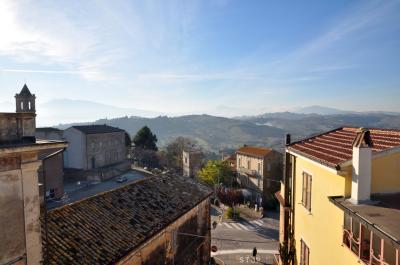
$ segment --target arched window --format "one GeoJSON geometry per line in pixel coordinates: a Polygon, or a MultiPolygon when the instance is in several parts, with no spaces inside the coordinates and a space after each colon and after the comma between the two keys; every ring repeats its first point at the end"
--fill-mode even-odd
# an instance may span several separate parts
{"type": "Polygon", "coordinates": [[[23,102],[20,103],[21,107],[20,105],[22,111],[24,108],[23,102]]]}
{"type": "Polygon", "coordinates": [[[28,109],[31,110],[31,102],[29,100],[28,105],[28,109]]]}

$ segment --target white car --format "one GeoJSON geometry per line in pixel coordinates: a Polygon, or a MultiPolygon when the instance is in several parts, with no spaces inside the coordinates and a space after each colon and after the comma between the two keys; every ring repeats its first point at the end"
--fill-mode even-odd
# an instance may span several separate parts
{"type": "Polygon", "coordinates": [[[128,178],[124,176],[120,176],[116,178],[116,182],[121,183],[125,182],[129,179],[128,178]]]}

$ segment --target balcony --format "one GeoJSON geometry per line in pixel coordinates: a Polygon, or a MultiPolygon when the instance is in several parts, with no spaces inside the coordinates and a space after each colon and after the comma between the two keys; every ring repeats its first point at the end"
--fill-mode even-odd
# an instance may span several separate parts
{"type": "Polygon", "coordinates": [[[350,218],[346,226],[346,220],[345,222],[345,226],[343,229],[343,245],[345,246],[356,255],[363,264],[372,265],[400,265],[399,260],[400,258],[399,253],[399,249],[397,249],[383,239],[378,236],[368,229],[362,224],[354,220],[350,217],[344,217],[346,218],[350,218]]]}
{"type": "Polygon", "coordinates": [[[257,170],[253,170],[243,167],[239,167],[238,172],[238,173],[250,175],[248,176],[252,177],[261,177],[261,175],[257,170]]]}

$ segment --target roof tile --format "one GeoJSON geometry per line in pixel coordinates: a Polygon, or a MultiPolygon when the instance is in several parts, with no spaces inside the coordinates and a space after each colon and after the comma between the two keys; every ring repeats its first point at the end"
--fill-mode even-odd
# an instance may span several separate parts
{"type": "Polygon", "coordinates": [[[48,254],[49,264],[112,264],[123,257],[192,208],[208,197],[212,191],[191,179],[178,176],[159,175],[147,178],[111,191],[105,192],[78,202],[49,211],[47,215],[48,243],[46,239],[44,219],[42,217],[44,249],[49,245],[48,254]]]}
{"type": "MultiPolygon", "coordinates": [[[[309,158],[317,161],[325,165],[335,168],[339,167],[340,164],[352,159],[352,145],[359,129],[354,127],[343,127],[325,133],[292,143],[288,148],[288,149],[299,153],[309,158]]],[[[370,134],[373,145],[372,152],[379,152],[400,146],[400,130],[384,129],[369,129],[370,134]]]]}

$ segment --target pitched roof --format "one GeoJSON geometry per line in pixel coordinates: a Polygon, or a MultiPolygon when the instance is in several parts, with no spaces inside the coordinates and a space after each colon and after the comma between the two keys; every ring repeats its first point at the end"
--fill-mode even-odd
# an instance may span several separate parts
{"type": "MultiPolygon", "coordinates": [[[[360,132],[360,128],[350,127],[342,127],[331,131],[295,142],[288,146],[288,150],[290,150],[305,156],[320,163],[333,168],[339,168],[341,164],[352,159],[352,150],[353,144],[359,140],[356,133],[360,132]]],[[[384,129],[369,129],[369,136],[372,143],[372,151],[375,153],[383,151],[400,146],[400,130],[384,129]]]]}
{"type": "Polygon", "coordinates": [[[80,131],[85,134],[97,134],[104,133],[121,132],[125,132],[125,131],[119,128],[114,127],[110,126],[103,124],[105,125],[88,125],[76,126],[72,126],[72,128],[74,128],[80,131]]]}
{"type": "Polygon", "coordinates": [[[243,146],[236,151],[237,154],[241,154],[253,156],[260,157],[264,157],[272,151],[272,149],[268,148],[261,147],[247,146],[243,146]]]}
{"type": "Polygon", "coordinates": [[[32,95],[28,88],[26,84],[25,83],[22,89],[19,94],[21,96],[32,96],[32,95]]]}
{"type": "Polygon", "coordinates": [[[49,211],[47,215],[48,241],[47,243],[44,221],[42,218],[44,247],[49,244],[48,255],[49,264],[113,264],[122,258],[208,197],[213,191],[191,179],[173,175],[160,175],[145,178],[136,182],[60,208],[49,211]]]}
{"type": "Polygon", "coordinates": [[[39,132],[60,132],[63,130],[57,129],[59,128],[49,127],[39,127],[41,128],[36,128],[36,131],[39,132]]]}

